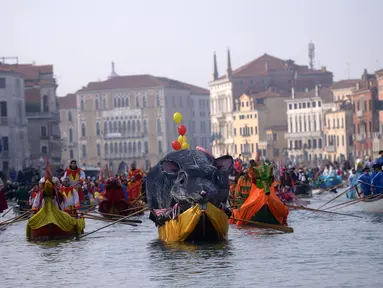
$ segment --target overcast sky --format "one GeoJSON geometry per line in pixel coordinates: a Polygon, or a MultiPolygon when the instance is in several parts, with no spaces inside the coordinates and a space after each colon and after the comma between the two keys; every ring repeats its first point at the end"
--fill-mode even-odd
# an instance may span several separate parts
{"type": "Polygon", "coordinates": [[[350,63],[350,77],[360,77],[365,67],[371,72],[383,67],[383,27],[381,19],[383,14],[383,0],[234,0],[104,0],[0,0],[2,31],[0,39],[0,56],[19,56],[19,63],[53,64],[59,85],[58,96],[74,92],[91,81],[104,80],[110,72],[110,62],[115,60],[117,73],[121,75],[140,74],[150,74],[169,77],[207,88],[211,78],[213,51],[217,52],[219,72],[224,73],[226,66],[226,49],[230,46],[233,69],[266,53],[285,59],[291,58],[299,64],[308,64],[308,43],[312,40],[316,46],[316,66],[325,66],[333,72],[336,80],[348,78],[347,62],[350,63]]]}

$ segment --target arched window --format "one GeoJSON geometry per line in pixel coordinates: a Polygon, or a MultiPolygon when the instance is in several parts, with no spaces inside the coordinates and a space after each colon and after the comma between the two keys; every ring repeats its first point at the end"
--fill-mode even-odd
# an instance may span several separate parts
{"type": "Polygon", "coordinates": [[[302,132],[302,119],[300,115],[299,118],[299,132],[302,132]]]}
{"type": "Polygon", "coordinates": [[[95,102],[95,106],[96,110],[99,110],[99,98],[97,95],[95,102]]]}
{"type": "Polygon", "coordinates": [[[147,98],[146,94],[143,98],[143,106],[144,108],[147,107],[147,98]]]}
{"type": "Polygon", "coordinates": [[[132,132],[135,133],[136,129],[135,125],[135,121],[133,119],[132,124],[132,132]]]}
{"type": "Polygon", "coordinates": [[[289,129],[290,127],[290,133],[293,133],[293,124],[292,117],[290,117],[289,121],[290,125],[289,129]]]}
{"type": "Polygon", "coordinates": [[[121,107],[125,107],[125,98],[122,98],[121,100],[122,104],[121,102],[121,107]]]}
{"type": "Polygon", "coordinates": [[[129,107],[129,97],[126,98],[126,104],[125,102],[126,107],[129,107]]]}
{"type": "Polygon", "coordinates": [[[82,130],[81,128],[82,132],[82,137],[85,137],[86,135],[86,130],[85,123],[80,124],[82,125],[82,130]]]}
{"type": "Polygon", "coordinates": [[[113,123],[113,132],[116,133],[117,131],[117,123],[115,120],[113,123]]]}
{"type": "Polygon", "coordinates": [[[68,121],[71,122],[72,122],[72,111],[69,110],[68,113],[68,121]]]}
{"type": "Polygon", "coordinates": [[[144,143],[144,152],[147,153],[148,153],[148,143],[146,140],[144,143]]]}
{"type": "Polygon", "coordinates": [[[104,148],[105,155],[108,155],[109,151],[108,143],[105,143],[104,148]]]}
{"type": "Polygon", "coordinates": [[[74,154],[73,149],[70,149],[70,159],[73,159],[74,158],[74,154]]]}
{"type": "Polygon", "coordinates": [[[110,146],[110,154],[113,154],[113,143],[111,143],[110,146]]]}
{"type": "Polygon", "coordinates": [[[122,129],[122,133],[126,133],[126,121],[123,121],[122,129]]]}
{"type": "Polygon", "coordinates": [[[303,121],[304,128],[304,132],[308,131],[307,130],[306,116],[304,116],[303,121]]]}
{"type": "Polygon", "coordinates": [[[103,108],[106,109],[107,107],[107,99],[105,98],[103,98],[103,108]]]}
{"type": "Polygon", "coordinates": [[[147,120],[145,120],[147,119],[143,120],[143,127],[144,133],[147,133],[147,120]]]}
{"type": "Polygon", "coordinates": [[[81,111],[84,111],[84,101],[82,98],[80,101],[80,105],[81,111]]]}
{"type": "Polygon", "coordinates": [[[117,108],[117,99],[115,96],[113,100],[114,100],[114,107],[117,108]]]}
{"type": "Polygon", "coordinates": [[[122,154],[123,152],[123,146],[121,141],[119,144],[119,153],[122,154]]]}
{"type": "Polygon", "coordinates": [[[136,154],[136,144],[137,143],[133,142],[133,156],[137,155],[136,154]]]}
{"type": "Polygon", "coordinates": [[[100,136],[101,133],[100,128],[100,123],[98,122],[96,122],[96,135],[99,136],[100,136]]]}
{"type": "Polygon", "coordinates": [[[157,119],[157,133],[161,133],[161,123],[160,119],[157,119]]]}
{"type": "Polygon", "coordinates": [[[139,98],[140,97],[136,96],[136,106],[138,109],[139,105],[139,98]]]}
{"type": "Polygon", "coordinates": [[[126,155],[127,151],[127,142],[124,142],[124,152],[126,155]]]}
{"type": "Polygon", "coordinates": [[[69,128],[69,142],[72,143],[73,141],[73,133],[72,128],[69,128]]]}
{"type": "Polygon", "coordinates": [[[48,95],[44,95],[43,98],[43,112],[49,112],[49,102],[48,95]]]}
{"type": "Polygon", "coordinates": [[[130,133],[131,131],[131,122],[132,121],[128,120],[127,125],[127,133],[130,133]]]}
{"type": "Polygon", "coordinates": [[[118,123],[118,132],[121,133],[122,131],[122,124],[120,120],[118,123]]]}
{"type": "Polygon", "coordinates": [[[97,143],[97,156],[101,156],[101,144],[99,143],[97,143]]]}
{"type": "Polygon", "coordinates": [[[140,133],[141,131],[140,122],[141,121],[137,120],[137,132],[140,133]]]}
{"type": "Polygon", "coordinates": [[[159,107],[160,107],[160,97],[158,93],[156,96],[156,106],[159,107]]]}
{"type": "Polygon", "coordinates": [[[132,144],[130,141],[128,144],[128,153],[131,154],[132,152],[132,144]]]}
{"type": "Polygon", "coordinates": [[[118,98],[118,107],[121,107],[121,98],[118,98]]]}
{"type": "Polygon", "coordinates": [[[104,125],[104,134],[106,135],[108,132],[108,124],[105,120],[104,125]]]}
{"type": "Polygon", "coordinates": [[[138,155],[141,155],[142,151],[142,149],[141,142],[138,142],[138,155]]]}
{"type": "Polygon", "coordinates": [[[114,149],[116,155],[118,152],[118,144],[116,143],[114,145],[114,149]]]}

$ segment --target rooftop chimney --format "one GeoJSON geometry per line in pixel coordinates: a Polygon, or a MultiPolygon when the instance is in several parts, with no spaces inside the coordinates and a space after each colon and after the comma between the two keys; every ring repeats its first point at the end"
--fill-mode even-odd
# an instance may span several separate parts
{"type": "Polygon", "coordinates": [[[315,96],[318,97],[319,97],[319,86],[317,85],[315,85],[315,96]]]}
{"type": "Polygon", "coordinates": [[[291,96],[293,100],[295,97],[295,90],[293,86],[291,89],[291,96]]]}

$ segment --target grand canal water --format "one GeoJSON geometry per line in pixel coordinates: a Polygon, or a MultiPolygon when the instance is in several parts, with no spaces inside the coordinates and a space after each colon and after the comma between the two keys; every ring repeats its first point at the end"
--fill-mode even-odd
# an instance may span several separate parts
{"type": "MultiPolygon", "coordinates": [[[[209,244],[197,246],[184,244],[166,245],[158,242],[156,230],[152,222],[145,217],[141,217],[145,222],[138,227],[116,225],[86,237],[81,240],[39,244],[27,242],[25,238],[25,222],[15,224],[0,232],[0,287],[194,287],[309,287],[313,288],[338,287],[383,287],[383,215],[371,214],[360,212],[358,206],[351,206],[341,210],[363,216],[363,219],[301,211],[291,211],[288,222],[296,231],[292,234],[277,234],[256,229],[241,229],[230,227],[228,243],[209,244]]],[[[317,207],[334,196],[334,194],[323,195],[312,198],[310,207],[317,207]]],[[[88,232],[106,224],[88,219],[86,228],[88,232]]],[[[347,200],[342,197],[338,202],[347,200]]]]}

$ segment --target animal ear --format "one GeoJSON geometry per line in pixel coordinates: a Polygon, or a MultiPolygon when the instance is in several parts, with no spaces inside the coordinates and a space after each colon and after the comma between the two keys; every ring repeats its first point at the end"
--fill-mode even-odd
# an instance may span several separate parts
{"type": "Polygon", "coordinates": [[[160,164],[161,168],[165,173],[172,174],[178,173],[181,169],[180,165],[176,162],[174,161],[168,160],[164,159],[166,160],[162,160],[160,164]]]}
{"type": "Polygon", "coordinates": [[[224,156],[218,158],[214,160],[213,164],[218,170],[222,171],[227,172],[231,170],[234,163],[233,159],[232,157],[228,155],[224,155],[224,156]]]}

